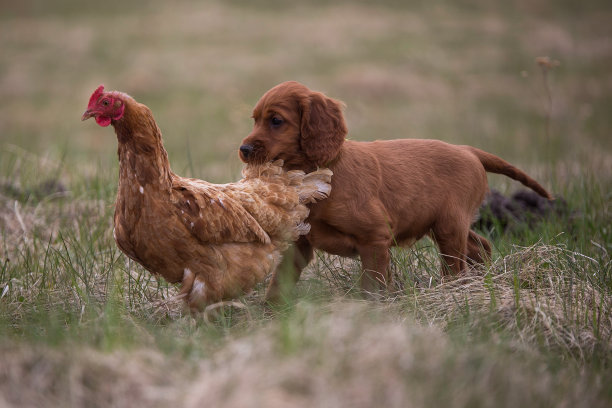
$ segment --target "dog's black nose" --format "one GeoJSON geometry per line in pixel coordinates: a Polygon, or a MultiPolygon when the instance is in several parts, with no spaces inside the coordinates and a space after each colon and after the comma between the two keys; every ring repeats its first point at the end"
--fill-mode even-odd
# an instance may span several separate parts
{"type": "Polygon", "coordinates": [[[250,154],[251,154],[253,150],[253,146],[251,145],[241,145],[239,149],[241,154],[244,159],[247,159],[250,154]]]}

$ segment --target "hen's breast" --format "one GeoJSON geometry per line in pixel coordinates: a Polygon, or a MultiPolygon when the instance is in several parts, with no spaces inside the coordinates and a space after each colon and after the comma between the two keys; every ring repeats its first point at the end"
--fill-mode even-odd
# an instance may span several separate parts
{"type": "Polygon", "coordinates": [[[178,220],[169,201],[159,197],[146,197],[146,189],[140,198],[139,205],[123,205],[123,201],[129,201],[129,197],[118,196],[114,220],[114,238],[119,248],[128,256],[139,263],[151,272],[162,275],[165,279],[173,283],[180,282],[182,278],[182,263],[193,251],[195,244],[183,226],[178,220]]]}

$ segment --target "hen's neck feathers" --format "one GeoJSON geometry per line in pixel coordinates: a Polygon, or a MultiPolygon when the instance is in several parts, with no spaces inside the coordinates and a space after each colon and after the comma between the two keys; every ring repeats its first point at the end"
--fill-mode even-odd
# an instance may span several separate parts
{"type": "Polygon", "coordinates": [[[124,114],[122,118],[113,122],[118,141],[118,153],[120,168],[120,188],[121,181],[136,182],[144,189],[152,190],[170,191],[172,183],[173,174],[171,170],[166,150],[163,146],[161,132],[154,119],[151,110],[146,106],[137,102],[125,94],[120,95],[125,104],[124,114]]]}

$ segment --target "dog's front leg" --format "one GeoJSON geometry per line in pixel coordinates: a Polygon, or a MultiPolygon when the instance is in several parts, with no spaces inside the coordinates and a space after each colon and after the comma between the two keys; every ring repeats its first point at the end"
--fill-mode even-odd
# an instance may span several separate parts
{"type": "Polygon", "coordinates": [[[302,271],[314,257],[314,252],[312,247],[305,236],[301,236],[283,255],[283,260],[274,273],[266,292],[266,301],[272,303],[279,303],[290,294],[300,277],[302,271]]]}
{"type": "Polygon", "coordinates": [[[363,273],[361,277],[361,289],[367,294],[372,294],[379,293],[385,289],[390,288],[391,282],[391,276],[389,272],[390,252],[390,245],[386,242],[378,244],[371,244],[358,247],[363,269],[363,273]]]}

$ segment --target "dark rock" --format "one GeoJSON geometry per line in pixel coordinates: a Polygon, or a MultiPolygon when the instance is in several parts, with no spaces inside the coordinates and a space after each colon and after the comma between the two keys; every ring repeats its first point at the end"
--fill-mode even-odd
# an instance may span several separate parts
{"type": "Polygon", "coordinates": [[[555,198],[555,200],[549,200],[530,190],[521,190],[508,197],[495,190],[491,190],[487,195],[480,209],[479,219],[473,225],[474,228],[489,232],[498,231],[496,232],[515,231],[525,227],[532,228],[538,223],[545,219],[555,216],[559,217],[566,216],[573,218],[574,213],[570,211],[569,207],[564,199],[560,197],[555,198]]]}

